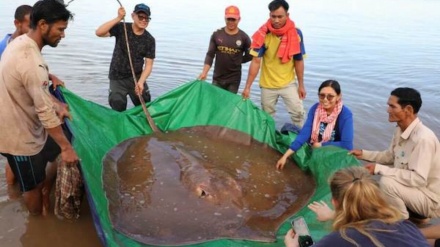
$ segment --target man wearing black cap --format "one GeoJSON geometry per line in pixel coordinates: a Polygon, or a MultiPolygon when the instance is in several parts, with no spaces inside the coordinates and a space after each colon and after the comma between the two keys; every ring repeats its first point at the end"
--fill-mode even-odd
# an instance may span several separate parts
{"type": "Polygon", "coordinates": [[[132,14],[133,23],[124,23],[120,21],[123,20],[126,13],[123,7],[119,8],[117,17],[101,25],[96,31],[96,36],[103,37],[115,36],[116,41],[110,66],[109,77],[110,81],[109,98],[109,104],[111,108],[117,111],[124,111],[127,107],[127,95],[129,95],[134,105],[140,105],[141,103],[137,95],[141,93],[145,102],[149,102],[152,99],[148,89],[147,80],[152,70],[153,60],[155,57],[155,39],[146,29],[149,23],[151,14],[150,9],[147,5],[142,3],[136,5],[132,14]],[[133,68],[136,75],[136,86],[134,82],[131,70],[127,48],[124,26],[126,27],[133,68]]]}

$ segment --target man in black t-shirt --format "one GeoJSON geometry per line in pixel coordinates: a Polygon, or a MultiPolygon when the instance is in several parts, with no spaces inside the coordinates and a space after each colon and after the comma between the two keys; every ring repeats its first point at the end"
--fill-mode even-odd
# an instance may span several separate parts
{"type": "Polygon", "coordinates": [[[249,50],[251,41],[248,35],[237,27],[240,20],[240,10],[235,6],[230,6],[225,9],[225,20],[226,26],[217,30],[212,34],[209,45],[208,51],[206,55],[202,72],[197,79],[201,80],[205,80],[215,58],[214,74],[212,83],[217,86],[236,94],[238,91],[241,80],[242,68],[242,63],[248,62],[253,58],[249,54],[249,50]]]}
{"type": "Polygon", "coordinates": [[[109,98],[109,104],[111,108],[117,111],[122,111],[126,110],[127,104],[127,95],[129,95],[134,105],[141,105],[138,95],[141,94],[145,102],[149,102],[152,99],[148,89],[147,80],[152,71],[153,61],[155,57],[155,39],[146,29],[149,23],[151,14],[150,8],[146,5],[142,3],[136,5],[132,14],[133,23],[125,23],[121,22],[126,14],[124,7],[119,8],[117,17],[101,25],[96,31],[96,35],[100,37],[105,37],[114,36],[116,41],[110,66],[109,77],[110,81],[109,98]],[[133,79],[128,55],[124,25],[127,31],[128,40],[133,67],[136,77],[136,86],[133,79]]]}

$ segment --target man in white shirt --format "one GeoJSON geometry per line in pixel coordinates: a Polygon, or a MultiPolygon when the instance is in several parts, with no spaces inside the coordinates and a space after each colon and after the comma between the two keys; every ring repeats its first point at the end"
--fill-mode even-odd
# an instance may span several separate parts
{"type": "Polygon", "coordinates": [[[67,28],[68,20],[73,17],[63,4],[55,0],[41,0],[36,2],[33,8],[31,24],[31,30],[26,34],[18,37],[8,45],[2,56],[0,63],[0,110],[0,153],[6,157],[23,193],[24,201],[30,213],[34,215],[47,213],[49,198],[48,190],[44,193],[45,184],[47,180],[45,168],[48,162],[52,162],[60,155],[63,162],[67,165],[76,165],[79,158],[61,129],[62,118],[70,116],[65,106],[54,100],[49,91],[49,74],[48,67],[42,56],[41,51],[46,44],[55,47],[65,35],[63,31],[67,28]]]}
{"type": "Polygon", "coordinates": [[[398,123],[397,124],[389,149],[382,151],[354,150],[350,152],[356,156],[355,157],[375,163],[366,164],[366,168],[373,174],[381,175],[379,183],[381,188],[389,201],[392,204],[401,212],[404,218],[409,218],[413,212],[420,217],[418,218],[440,217],[440,146],[439,141],[434,132],[422,124],[417,114],[422,104],[422,100],[420,94],[417,90],[410,88],[397,88],[392,91],[388,101],[388,107],[389,121],[398,123]]]}

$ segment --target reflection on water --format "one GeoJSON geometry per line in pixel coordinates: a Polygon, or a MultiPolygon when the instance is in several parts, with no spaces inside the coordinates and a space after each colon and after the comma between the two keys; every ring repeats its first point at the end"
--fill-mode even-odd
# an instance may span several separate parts
{"type": "MultiPolygon", "coordinates": [[[[368,149],[387,148],[394,125],[387,122],[386,101],[391,90],[399,86],[415,87],[422,92],[423,104],[420,115],[424,123],[436,133],[440,133],[440,119],[436,109],[439,105],[440,51],[440,17],[437,13],[440,8],[440,1],[432,0],[312,0],[308,1],[290,0],[291,5],[290,16],[303,31],[308,55],[306,62],[305,81],[308,96],[305,102],[306,109],[317,101],[317,88],[322,81],[331,78],[338,80],[342,86],[344,101],[353,111],[355,124],[355,147],[368,149]]],[[[205,1],[200,0],[146,1],[152,10],[152,19],[148,28],[157,40],[157,52],[152,75],[148,81],[154,98],[196,77],[200,73],[211,33],[223,24],[223,10],[226,5],[237,4],[243,15],[239,26],[250,35],[268,18],[267,5],[269,1],[256,3],[251,0],[234,1],[230,0],[205,1]]],[[[74,0],[69,7],[75,14],[75,19],[66,31],[66,37],[56,49],[46,47],[43,51],[52,72],[67,82],[67,87],[82,97],[107,106],[108,79],[107,74],[115,39],[95,37],[94,31],[100,24],[116,16],[118,5],[117,1],[98,0],[92,1],[74,0]]],[[[0,37],[13,30],[13,14],[18,2],[2,0],[0,11],[0,37]]],[[[290,120],[280,102],[276,118],[278,126],[290,120]]],[[[259,92],[258,83],[253,84],[251,99],[259,106],[259,92]]],[[[129,13],[138,1],[132,0],[122,0],[129,13]]],[[[3,164],[0,165],[0,186],[4,185],[3,164]]],[[[248,65],[244,65],[243,83],[247,74],[248,65]]],[[[22,0],[20,3],[34,4],[32,0],[22,0]]],[[[0,198],[7,194],[1,186],[0,198]]],[[[6,235],[0,231],[0,236],[6,235]]]]}

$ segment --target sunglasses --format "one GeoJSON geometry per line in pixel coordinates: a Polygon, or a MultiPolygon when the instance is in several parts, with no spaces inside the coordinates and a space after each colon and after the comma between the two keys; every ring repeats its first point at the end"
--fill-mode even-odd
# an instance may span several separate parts
{"type": "Polygon", "coordinates": [[[140,15],[138,14],[137,16],[140,21],[142,21],[146,20],[146,22],[150,22],[151,20],[151,18],[145,15],[140,15]]]}
{"type": "Polygon", "coordinates": [[[319,93],[321,94],[318,94],[320,100],[328,99],[326,100],[331,101],[336,97],[336,95],[328,94],[319,93]]]}
{"type": "Polygon", "coordinates": [[[231,18],[227,18],[225,19],[229,22],[233,22],[237,21],[237,19],[231,18]]]}

